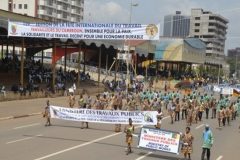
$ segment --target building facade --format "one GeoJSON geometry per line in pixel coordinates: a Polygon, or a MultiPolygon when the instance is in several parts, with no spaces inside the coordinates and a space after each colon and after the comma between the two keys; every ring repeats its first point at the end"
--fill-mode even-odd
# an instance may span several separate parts
{"type": "Polygon", "coordinates": [[[239,57],[240,55],[240,48],[239,47],[234,49],[229,49],[228,52],[228,57],[231,58],[239,57]]]}
{"type": "Polygon", "coordinates": [[[0,10],[1,9],[26,15],[40,18],[51,21],[58,22],[79,22],[83,21],[84,9],[84,0],[1,0],[0,10]]]}
{"type": "Polygon", "coordinates": [[[191,10],[190,31],[190,36],[192,37],[199,38],[205,42],[207,46],[206,51],[206,63],[213,64],[223,64],[224,59],[225,55],[224,56],[225,43],[227,31],[228,26],[227,25],[229,21],[225,18],[220,15],[207,11],[205,11],[202,9],[196,8],[198,9],[193,9],[191,10]]]}
{"type": "Polygon", "coordinates": [[[177,10],[175,15],[168,15],[164,16],[164,21],[163,36],[168,37],[177,37],[184,38],[188,36],[189,36],[190,24],[190,17],[188,16],[181,15],[181,12],[177,10]]]}

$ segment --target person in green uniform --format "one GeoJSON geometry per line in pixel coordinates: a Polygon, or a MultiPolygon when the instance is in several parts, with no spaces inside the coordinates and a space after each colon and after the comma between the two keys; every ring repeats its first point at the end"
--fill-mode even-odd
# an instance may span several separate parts
{"type": "Polygon", "coordinates": [[[204,160],[205,154],[207,151],[207,160],[210,160],[210,150],[213,144],[213,135],[211,130],[210,129],[209,125],[205,125],[205,130],[204,130],[202,139],[203,139],[202,151],[201,160],[204,160]]]}
{"type": "Polygon", "coordinates": [[[128,149],[126,154],[129,155],[127,154],[132,153],[132,147],[131,146],[133,142],[133,137],[134,129],[134,125],[132,124],[132,120],[133,119],[129,118],[129,123],[126,127],[125,125],[124,131],[126,134],[126,142],[128,146],[128,149]]]}

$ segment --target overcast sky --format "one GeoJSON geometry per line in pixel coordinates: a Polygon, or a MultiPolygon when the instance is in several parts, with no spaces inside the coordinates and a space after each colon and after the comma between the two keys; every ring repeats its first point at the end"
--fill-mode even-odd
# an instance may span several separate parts
{"type": "MultiPolygon", "coordinates": [[[[133,2],[138,4],[138,7],[133,7],[132,14],[132,23],[139,23],[144,24],[155,23],[160,23],[162,28],[163,24],[164,15],[173,14],[177,11],[181,11],[184,15],[190,15],[191,8],[203,8],[204,10],[208,10],[221,15],[229,20],[228,28],[227,33],[226,49],[231,49],[236,47],[240,47],[240,0],[132,0],[133,2]]],[[[85,11],[84,19],[86,22],[107,23],[130,23],[130,6],[131,0],[91,0],[85,0],[85,11]]]]}

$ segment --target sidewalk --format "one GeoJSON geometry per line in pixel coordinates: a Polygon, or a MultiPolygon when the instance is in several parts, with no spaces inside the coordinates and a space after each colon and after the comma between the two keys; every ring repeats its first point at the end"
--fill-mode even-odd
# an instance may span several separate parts
{"type": "MultiPolygon", "coordinates": [[[[3,120],[18,118],[31,116],[36,115],[41,115],[44,110],[44,109],[46,106],[46,101],[49,100],[51,105],[63,106],[68,107],[68,96],[64,96],[66,97],[47,98],[43,98],[31,99],[23,100],[5,101],[0,103],[0,121],[3,120]]],[[[90,95],[95,95],[98,91],[102,92],[103,92],[103,88],[101,88],[98,90],[98,88],[94,88],[88,87],[88,88],[90,91],[90,95]]],[[[75,95],[76,99],[75,107],[77,107],[77,100],[79,99],[79,95],[75,95]]]]}

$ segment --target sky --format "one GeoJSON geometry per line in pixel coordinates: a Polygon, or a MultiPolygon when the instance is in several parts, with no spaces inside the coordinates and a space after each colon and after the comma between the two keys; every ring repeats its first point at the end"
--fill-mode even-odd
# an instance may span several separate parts
{"type": "MultiPolygon", "coordinates": [[[[240,0],[132,0],[133,4],[138,4],[138,6],[132,8],[132,14],[131,23],[138,23],[143,24],[156,23],[154,24],[160,23],[162,31],[163,25],[164,15],[175,14],[175,11],[181,11],[182,14],[189,15],[191,14],[191,8],[201,8],[208,11],[219,14],[229,20],[227,32],[227,37],[225,51],[225,55],[228,49],[233,49],[240,46],[240,0]]],[[[84,13],[84,22],[107,23],[130,23],[130,8],[131,0],[85,0],[84,13]]]]}

